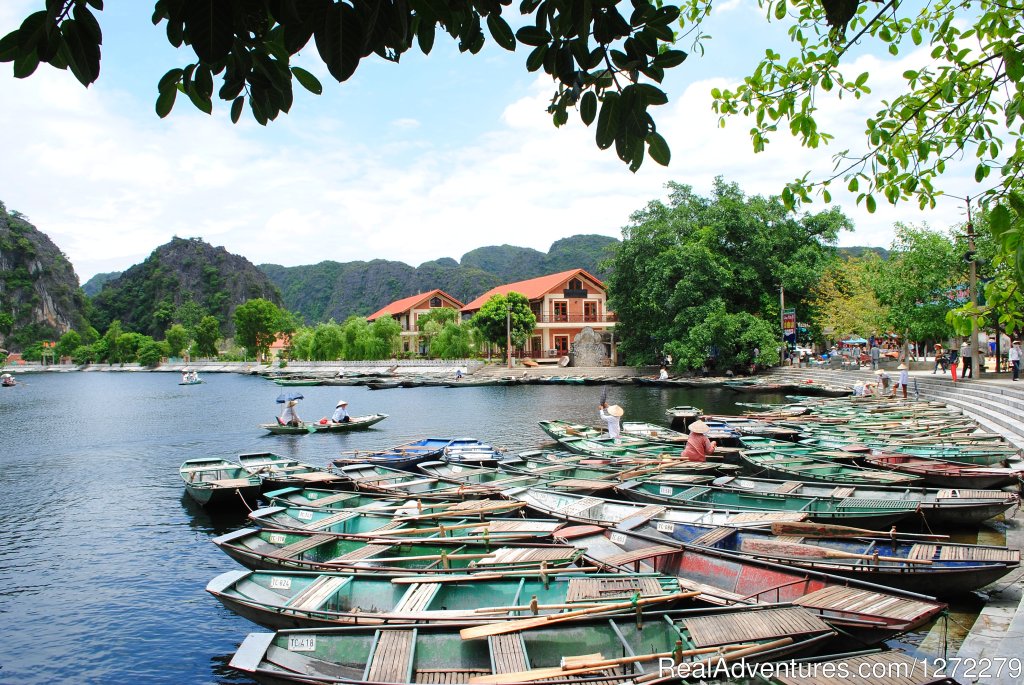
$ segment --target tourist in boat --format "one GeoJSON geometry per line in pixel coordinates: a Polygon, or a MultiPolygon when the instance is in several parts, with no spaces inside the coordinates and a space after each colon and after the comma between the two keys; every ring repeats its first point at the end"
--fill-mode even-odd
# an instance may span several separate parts
{"type": "Polygon", "coordinates": [[[713,453],[717,447],[717,443],[708,439],[707,434],[710,429],[708,425],[702,421],[697,420],[689,425],[689,435],[684,449],[681,454],[681,457],[690,461],[699,462],[706,462],[707,456],[713,453]]]}
{"type": "Polygon", "coordinates": [[[351,418],[347,411],[347,407],[348,403],[344,400],[340,400],[337,404],[331,419],[332,423],[346,423],[351,421],[351,418]]]}
{"type": "Polygon", "coordinates": [[[181,382],[186,384],[189,380],[189,373],[186,369],[182,371],[182,375],[181,382]]]}
{"type": "Polygon", "coordinates": [[[302,425],[301,419],[298,416],[295,408],[298,403],[297,400],[290,400],[285,403],[285,407],[278,421],[283,425],[298,427],[302,425]]]}
{"type": "Polygon", "coordinates": [[[907,364],[900,364],[896,369],[900,371],[898,379],[897,387],[902,389],[902,395],[905,400],[908,395],[909,374],[907,364]]]}
{"type": "Polygon", "coordinates": [[[659,374],[659,380],[667,380],[668,378],[668,374],[667,370],[663,365],[660,369],[659,374]]]}
{"type": "Polygon", "coordinates": [[[599,415],[602,420],[606,422],[608,435],[614,439],[619,438],[621,430],[620,419],[623,415],[624,411],[620,405],[609,405],[605,402],[599,406],[599,415]]]}
{"type": "Polygon", "coordinates": [[[463,374],[461,370],[462,369],[457,369],[455,375],[455,380],[460,380],[463,378],[463,374]]]}

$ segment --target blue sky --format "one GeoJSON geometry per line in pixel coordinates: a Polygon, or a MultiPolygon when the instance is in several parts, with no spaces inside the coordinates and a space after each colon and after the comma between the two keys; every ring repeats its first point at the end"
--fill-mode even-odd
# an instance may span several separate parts
{"type": "MultiPolygon", "coordinates": [[[[183,96],[167,119],[159,120],[153,111],[157,81],[166,70],[188,63],[190,53],[173,49],[150,20],[152,1],[108,2],[98,17],[105,34],[100,81],[84,90],[70,74],[42,66],[29,80],[14,80],[9,64],[0,65],[0,201],[24,214],[69,256],[83,282],[98,272],[127,269],[173,236],[202,238],[258,263],[310,264],[325,260],[395,259],[415,265],[442,257],[456,258],[481,245],[512,244],[546,251],[554,240],[583,232],[619,237],[632,212],[665,195],[664,184],[672,179],[707,194],[716,174],[736,183],[748,194],[778,194],[785,182],[809,170],[827,173],[834,151],[860,143],[865,115],[878,109],[877,99],[897,92],[903,65],[863,44],[857,71],[871,71],[875,101],[822,103],[821,123],[845,143],[816,151],[803,150],[785,134],[774,139],[766,153],[752,154],[746,122],[736,119],[721,130],[710,107],[709,89],[734,84],[753,68],[767,45],[786,51],[784,25],[766,24],[754,0],[720,2],[707,29],[713,36],[703,57],[693,54],[664,84],[671,100],[654,115],[674,154],[667,170],[649,161],[634,175],[609,151],[596,150],[592,130],[575,121],[556,131],[544,109],[555,87],[547,77],[526,72],[524,47],[511,54],[490,44],[478,56],[460,55],[453,42],[440,33],[430,57],[411,50],[398,66],[368,57],[349,81],[340,85],[328,77],[311,42],[297,62],[320,76],[326,91],[319,97],[298,91],[292,111],[264,129],[245,114],[239,126],[230,123],[226,104],[216,101],[213,117],[197,112],[183,96]]],[[[853,198],[837,192],[835,200],[854,220],[858,229],[841,237],[841,245],[889,245],[896,221],[943,228],[962,220],[962,204],[948,199],[932,212],[921,212],[913,205],[881,206],[873,216],[854,206],[853,198]]],[[[0,36],[17,26],[43,0],[5,0],[0,6],[0,36]]],[[[956,168],[946,185],[957,195],[971,190],[956,168]]],[[[974,172],[968,158],[962,174],[974,172]]],[[[819,200],[808,211],[825,208],[819,200]]]]}

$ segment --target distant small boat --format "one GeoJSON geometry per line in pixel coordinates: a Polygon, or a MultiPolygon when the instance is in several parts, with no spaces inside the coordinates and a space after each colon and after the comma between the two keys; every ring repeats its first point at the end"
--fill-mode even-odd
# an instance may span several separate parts
{"type": "Polygon", "coordinates": [[[17,385],[17,381],[13,375],[8,374],[4,374],[0,379],[0,386],[5,387],[13,387],[17,385]]]}
{"type": "Polygon", "coordinates": [[[272,423],[258,424],[272,434],[284,434],[289,435],[328,432],[343,432],[360,429],[367,428],[387,418],[387,414],[376,413],[370,415],[355,417],[351,417],[351,421],[340,423],[329,422],[325,423],[306,423],[300,426],[281,425],[280,423],[272,423]]]}
{"type": "Polygon", "coordinates": [[[288,387],[299,386],[317,386],[323,383],[323,379],[292,379],[276,378],[272,380],[276,385],[288,387]]]}
{"type": "Polygon", "coordinates": [[[259,477],[250,473],[239,464],[218,458],[198,458],[185,461],[179,469],[179,473],[185,484],[186,492],[197,502],[206,507],[241,507],[257,500],[261,489],[261,482],[259,477]]]}

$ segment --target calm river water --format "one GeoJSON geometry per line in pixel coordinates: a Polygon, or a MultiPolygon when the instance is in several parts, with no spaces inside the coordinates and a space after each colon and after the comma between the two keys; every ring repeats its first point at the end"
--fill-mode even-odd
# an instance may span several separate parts
{"type": "MultiPolygon", "coordinates": [[[[332,435],[266,436],[255,424],[273,419],[280,408],[274,401],[282,389],[261,378],[231,374],[208,375],[204,385],[179,386],[177,373],[98,373],[28,374],[17,387],[0,389],[0,683],[209,683],[248,682],[226,666],[244,635],[261,628],[229,612],[203,590],[210,578],[235,566],[208,539],[246,525],[243,515],[212,518],[186,496],[177,469],[185,459],[206,456],[232,457],[243,452],[270,451],[322,466],[339,450],[385,447],[425,436],[475,437],[515,451],[548,442],[536,421],[556,418],[596,424],[601,386],[543,386],[370,390],[360,387],[297,387],[306,397],[297,409],[306,421],[330,414],[339,398],[348,400],[353,415],[382,411],[391,417],[368,431],[332,435]]],[[[696,391],[609,385],[608,400],[626,407],[626,418],[663,423],[665,407],[692,403],[712,413],[733,411],[736,395],[717,389],[696,391]]]]}

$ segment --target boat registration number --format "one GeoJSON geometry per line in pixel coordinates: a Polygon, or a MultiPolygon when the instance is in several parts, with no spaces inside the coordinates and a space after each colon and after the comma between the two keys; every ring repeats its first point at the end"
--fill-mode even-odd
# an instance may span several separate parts
{"type": "Polygon", "coordinates": [[[297,514],[297,518],[308,521],[312,520],[313,516],[313,512],[308,510],[300,510],[297,514]]]}
{"type": "Polygon", "coordinates": [[[307,494],[307,499],[312,500],[318,499],[318,493],[314,492],[311,492],[307,494]]]}
{"type": "Polygon", "coordinates": [[[659,489],[660,494],[668,496],[673,494],[673,488],[670,486],[666,486],[662,485],[659,489]]]}
{"type": "Polygon", "coordinates": [[[670,533],[674,532],[674,524],[669,522],[658,522],[656,525],[656,529],[660,532],[670,533]]]}
{"type": "Polygon", "coordinates": [[[297,652],[302,651],[316,651],[316,638],[315,634],[310,636],[288,636],[288,650],[297,652]]]}
{"type": "Polygon", "coordinates": [[[609,536],[612,543],[619,544],[626,544],[626,536],[621,533],[613,533],[609,536]]]}
{"type": "Polygon", "coordinates": [[[270,533],[268,537],[271,544],[285,544],[286,538],[284,534],[276,533],[270,533]]]}
{"type": "Polygon", "coordinates": [[[270,589],[284,589],[286,590],[291,588],[291,579],[283,577],[272,577],[270,580],[270,589]]]}
{"type": "Polygon", "coordinates": [[[461,473],[463,469],[462,467],[457,465],[453,465],[450,470],[454,473],[461,473]]]}

